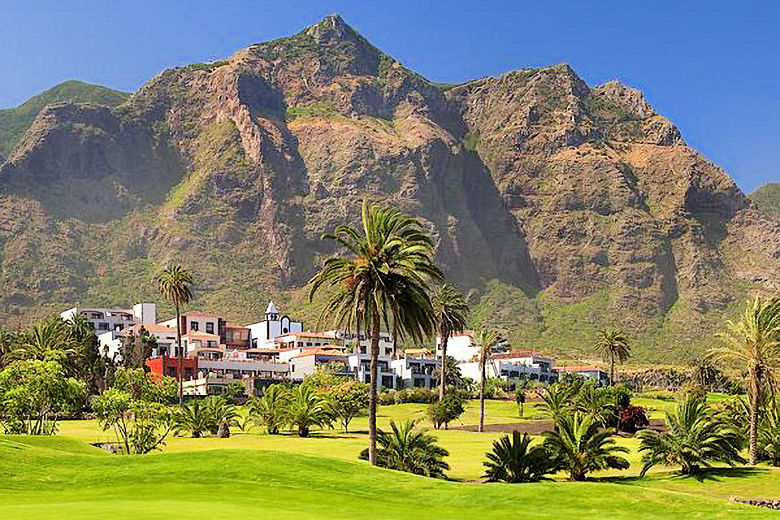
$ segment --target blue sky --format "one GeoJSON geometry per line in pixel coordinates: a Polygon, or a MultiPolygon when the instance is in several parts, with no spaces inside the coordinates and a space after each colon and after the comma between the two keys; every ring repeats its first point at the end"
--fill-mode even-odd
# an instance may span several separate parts
{"type": "Polygon", "coordinates": [[[592,86],[615,78],[642,90],[658,111],[677,124],[688,142],[731,174],[745,192],[765,182],[780,181],[780,169],[775,151],[780,143],[780,2],[721,2],[716,0],[675,2],[601,1],[443,1],[325,2],[284,0],[162,1],[38,1],[0,0],[0,54],[3,66],[0,81],[0,107],[12,106],[62,81],[74,78],[132,92],[163,68],[221,58],[249,44],[291,34],[325,16],[336,12],[378,47],[431,80],[455,83],[518,68],[568,63],[592,86]]]}

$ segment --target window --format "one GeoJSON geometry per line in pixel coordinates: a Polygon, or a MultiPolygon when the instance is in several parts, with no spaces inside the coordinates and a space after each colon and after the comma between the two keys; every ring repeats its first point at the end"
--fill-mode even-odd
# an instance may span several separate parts
{"type": "Polygon", "coordinates": [[[190,322],[190,330],[193,331],[198,331],[199,329],[199,323],[194,321],[190,322]]]}
{"type": "Polygon", "coordinates": [[[206,332],[210,334],[213,334],[214,332],[214,326],[213,322],[207,322],[206,325],[206,332]]]}
{"type": "Polygon", "coordinates": [[[109,324],[106,322],[99,322],[98,325],[98,330],[102,331],[106,331],[109,330],[109,324]]]}

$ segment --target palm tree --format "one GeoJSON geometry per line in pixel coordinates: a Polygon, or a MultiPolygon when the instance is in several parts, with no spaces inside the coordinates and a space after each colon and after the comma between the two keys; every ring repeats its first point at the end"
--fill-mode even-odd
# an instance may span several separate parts
{"type": "Polygon", "coordinates": [[[398,334],[419,342],[434,333],[435,323],[428,282],[442,278],[442,272],[433,264],[434,244],[417,219],[377,204],[368,204],[364,199],[361,216],[361,228],[351,224],[337,226],[333,233],[325,233],[322,237],[334,241],[346,250],[346,254],[334,256],[326,260],[321,270],[310,281],[310,301],[320,288],[330,288],[322,317],[328,317],[347,330],[352,330],[354,325],[367,331],[371,337],[370,360],[369,419],[369,461],[376,465],[376,450],[377,368],[381,325],[393,323],[398,334]]]}
{"type": "Polygon", "coordinates": [[[769,407],[767,411],[762,417],[758,437],[758,450],[763,459],[767,460],[774,466],[780,466],[780,404],[776,399],[769,407]]]}
{"type": "MultiPolygon", "coordinates": [[[[391,432],[380,431],[378,436],[377,465],[391,469],[432,477],[440,478],[444,476],[444,471],[449,469],[449,465],[443,459],[450,454],[447,450],[438,446],[435,437],[427,434],[427,430],[416,428],[414,421],[408,420],[399,426],[392,420],[390,424],[391,432]]],[[[367,459],[369,454],[367,449],[360,453],[361,459],[367,459]]]]}
{"type": "Polygon", "coordinates": [[[584,384],[576,396],[576,408],[581,412],[590,417],[601,426],[605,427],[609,424],[611,419],[616,419],[617,424],[618,407],[611,397],[607,393],[596,388],[594,384],[584,384]]]}
{"type": "Polygon", "coordinates": [[[249,414],[256,423],[265,427],[268,434],[278,434],[280,429],[284,425],[285,409],[289,397],[288,392],[281,384],[274,384],[267,387],[264,391],[262,397],[252,399],[249,404],[249,414]]]}
{"type": "Polygon", "coordinates": [[[7,361],[20,360],[54,360],[64,365],[68,360],[77,354],[66,323],[58,317],[37,322],[30,330],[25,330],[15,335],[9,351],[6,356],[7,361]]]}
{"type": "Polygon", "coordinates": [[[180,314],[181,306],[189,303],[192,298],[192,294],[190,286],[193,284],[193,276],[181,266],[176,264],[170,264],[157,276],[157,284],[158,292],[163,299],[174,306],[176,315],[176,336],[179,388],[179,404],[183,406],[183,379],[182,375],[183,363],[183,350],[181,344],[181,333],[180,314]]]}
{"type": "Polygon", "coordinates": [[[480,415],[478,431],[483,433],[484,429],[484,417],[486,374],[486,363],[491,352],[499,343],[503,341],[499,333],[491,329],[480,329],[477,333],[474,339],[479,349],[480,388],[479,396],[480,402],[480,415]]]}
{"type": "Polygon", "coordinates": [[[669,465],[678,463],[681,467],[681,473],[688,474],[696,473],[702,466],[710,467],[712,462],[722,462],[732,465],[743,460],[739,454],[740,448],[740,437],[738,433],[727,426],[715,416],[714,411],[707,405],[704,397],[689,392],[679,400],[674,409],[667,411],[665,421],[668,431],[658,432],[651,430],[642,430],[637,435],[640,440],[640,450],[643,464],[641,476],[654,466],[660,464],[669,465]]]}
{"type": "Polygon", "coordinates": [[[766,301],[757,296],[752,304],[748,304],[739,322],[726,321],[726,331],[717,335],[725,342],[723,346],[710,349],[709,355],[720,361],[741,363],[747,367],[749,379],[748,386],[750,402],[749,457],[751,465],[758,461],[758,424],[762,382],[768,374],[780,368],[780,298],[772,298],[766,301]]]}
{"type": "Polygon", "coordinates": [[[306,384],[302,384],[292,391],[291,396],[285,408],[285,421],[287,425],[297,427],[299,437],[308,437],[311,427],[316,426],[323,427],[332,423],[326,399],[319,395],[312,386],[306,384]]]}
{"type": "Polygon", "coordinates": [[[209,431],[212,421],[212,417],[211,412],[206,404],[196,400],[190,404],[181,407],[175,415],[176,427],[176,431],[177,435],[184,431],[190,431],[193,438],[200,438],[204,432],[209,431]]]}
{"type": "Polygon", "coordinates": [[[614,385],[615,381],[615,364],[616,360],[623,364],[631,355],[631,349],[627,339],[619,329],[607,328],[599,331],[594,349],[598,354],[602,355],[603,359],[610,362],[610,385],[614,385]]]}
{"type": "Polygon", "coordinates": [[[492,451],[486,454],[487,460],[483,464],[486,468],[483,478],[490,482],[522,483],[542,480],[544,476],[556,470],[554,461],[549,455],[544,447],[540,445],[530,447],[532,439],[527,432],[522,434],[518,431],[513,431],[512,436],[504,435],[499,439],[494,441],[492,451]]]}
{"type": "Polygon", "coordinates": [[[445,283],[435,291],[431,298],[436,321],[437,332],[440,338],[442,364],[440,372],[439,397],[440,400],[444,398],[447,374],[447,368],[445,364],[447,357],[447,347],[449,338],[453,333],[462,332],[467,324],[469,308],[465,296],[453,286],[445,283]]]}
{"type": "Polygon", "coordinates": [[[629,461],[617,454],[628,452],[625,447],[617,446],[614,441],[607,432],[599,429],[599,424],[590,417],[579,412],[563,416],[556,422],[557,430],[544,432],[544,446],[553,457],[560,468],[568,471],[571,480],[578,481],[585,480],[587,473],[597,470],[608,469],[625,469],[629,467],[629,461]]]}
{"type": "Polygon", "coordinates": [[[571,385],[556,383],[539,392],[538,393],[543,402],[538,406],[541,413],[552,419],[556,425],[564,416],[568,415],[573,411],[574,405],[573,400],[577,393],[572,391],[571,385]]]}

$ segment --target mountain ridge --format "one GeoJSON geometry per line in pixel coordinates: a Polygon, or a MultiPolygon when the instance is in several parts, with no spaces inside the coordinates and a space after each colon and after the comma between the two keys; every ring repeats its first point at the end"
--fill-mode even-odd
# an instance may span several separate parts
{"type": "Polygon", "coordinates": [[[780,261],[778,221],[759,211],[726,174],[687,145],[673,123],[657,113],[640,92],[615,81],[591,88],[567,65],[519,70],[441,88],[377,49],[338,17],[330,16],[291,37],[252,45],[224,60],[163,70],[115,108],[67,103],[44,108],[0,170],[1,311],[6,322],[51,308],[46,302],[128,303],[154,297],[153,276],[159,266],[174,258],[191,268],[201,279],[199,302],[242,322],[256,318],[270,296],[312,322],[318,306],[306,304],[301,286],[331,248],[318,239],[323,230],[356,217],[362,198],[380,199],[421,217],[437,243],[437,258],[451,279],[472,296],[474,324],[495,323],[514,341],[566,356],[585,351],[598,327],[609,324],[625,327],[635,338],[639,360],[676,360],[705,348],[705,334],[734,312],[742,298],[757,291],[776,292],[780,261]]]}

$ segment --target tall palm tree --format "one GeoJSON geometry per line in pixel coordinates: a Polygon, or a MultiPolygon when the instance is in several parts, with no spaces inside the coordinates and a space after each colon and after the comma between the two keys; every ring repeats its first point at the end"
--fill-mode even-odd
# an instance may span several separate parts
{"type": "Polygon", "coordinates": [[[183,379],[182,375],[183,365],[183,350],[181,346],[181,330],[180,317],[181,307],[191,301],[192,297],[191,286],[193,283],[193,278],[191,274],[181,266],[177,264],[170,264],[157,276],[157,284],[158,292],[163,299],[174,306],[176,315],[176,336],[179,388],[179,404],[183,406],[183,379]]]}
{"type": "Polygon", "coordinates": [[[616,360],[623,364],[631,355],[631,349],[627,339],[623,332],[617,329],[611,328],[606,328],[599,331],[597,337],[597,341],[594,346],[594,350],[603,357],[604,360],[610,362],[610,385],[614,385],[615,381],[615,364],[616,360]]]}
{"type": "Polygon", "coordinates": [[[718,335],[723,342],[723,346],[710,349],[709,354],[714,358],[721,361],[741,363],[747,367],[749,378],[748,390],[750,397],[749,456],[751,464],[756,464],[758,457],[757,447],[759,414],[762,382],[768,374],[780,368],[780,298],[772,298],[766,301],[757,296],[752,304],[748,304],[739,322],[726,321],[726,330],[718,335]]]}
{"type": "Polygon", "coordinates": [[[433,261],[434,244],[417,219],[379,204],[370,204],[364,200],[362,207],[360,227],[350,224],[337,226],[333,232],[324,234],[322,238],[334,241],[346,251],[327,259],[319,272],[310,281],[310,301],[321,288],[329,288],[321,317],[326,316],[348,331],[356,328],[366,330],[371,337],[370,356],[369,427],[369,461],[376,465],[376,450],[377,368],[381,325],[388,327],[392,322],[397,333],[416,341],[421,341],[432,334],[436,326],[429,291],[429,281],[442,279],[442,273],[433,261]]]}
{"type": "Polygon", "coordinates": [[[445,362],[447,355],[448,340],[453,333],[462,332],[467,325],[469,309],[465,296],[453,286],[445,283],[434,292],[431,298],[436,320],[437,332],[440,338],[442,363],[440,373],[439,400],[444,398],[447,376],[445,362]]]}
{"type": "Polygon", "coordinates": [[[486,363],[493,349],[498,346],[502,339],[498,332],[492,329],[480,329],[476,334],[474,339],[479,349],[480,388],[479,396],[480,402],[480,415],[478,432],[484,432],[484,417],[486,374],[486,363]]]}

